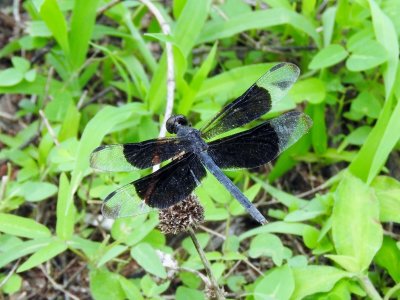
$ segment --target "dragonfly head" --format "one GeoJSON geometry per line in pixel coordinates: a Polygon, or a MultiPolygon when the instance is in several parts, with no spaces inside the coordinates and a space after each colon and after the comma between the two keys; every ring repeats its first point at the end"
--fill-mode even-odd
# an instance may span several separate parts
{"type": "Polygon", "coordinates": [[[181,115],[174,115],[169,118],[166,123],[166,128],[169,133],[175,134],[178,132],[178,128],[181,126],[190,126],[185,116],[181,115]]]}

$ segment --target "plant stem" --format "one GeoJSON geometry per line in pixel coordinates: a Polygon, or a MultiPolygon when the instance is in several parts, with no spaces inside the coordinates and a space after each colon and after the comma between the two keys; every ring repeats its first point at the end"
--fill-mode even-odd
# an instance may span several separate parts
{"type": "Polygon", "coordinates": [[[393,294],[394,295],[399,289],[400,291],[400,283],[397,284],[388,290],[388,291],[384,297],[384,300],[389,300],[393,294]]]}
{"type": "Polygon", "coordinates": [[[357,278],[359,282],[368,295],[372,300],[382,300],[382,298],[377,291],[367,275],[361,277],[361,276],[357,278]]]}
{"type": "Polygon", "coordinates": [[[213,299],[224,300],[225,298],[223,292],[219,287],[217,281],[214,276],[212,272],[210,264],[205,255],[205,254],[198,241],[194,231],[193,231],[192,227],[189,227],[188,230],[190,236],[203,264],[205,268],[207,274],[210,281],[210,286],[209,288],[213,290],[217,296],[213,299]]]}

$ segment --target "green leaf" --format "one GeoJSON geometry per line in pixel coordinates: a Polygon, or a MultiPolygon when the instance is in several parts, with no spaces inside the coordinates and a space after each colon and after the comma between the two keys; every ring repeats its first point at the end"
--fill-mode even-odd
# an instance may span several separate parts
{"type": "Polygon", "coordinates": [[[144,270],[148,272],[161,278],[166,278],[167,274],[164,267],[161,262],[160,258],[157,254],[155,250],[149,244],[145,243],[141,243],[131,249],[131,255],[133,259],[135,259],[138,264],[143,267],[144,270]]]}
{"type": "Polygon", "coordinates": [[[0,258],[0,268],[5,266],[11,262],[17,259],[38,251],[40,249],[52,242],[53,238],[51,237],[47,237],[45,238],[41,238],[35,239],[20,243],[14,246],[7,249],[7,251],[1,253],[0,258]]]}
{"type": "Polygon", "coordinates": [[[107,271],[103,269],[95,269],[90,272],[89,276],[90,280],[90,291],[93,298],[97,300],[121,299],[125,299],[125,293],[121,287],[120,280],[120,275],[107,271]]]}
{"type": "Polygon", "coordinates": [[[321,103],[325,99],[326,95],[326,90],[324,82],[317,78],[307,78],[309,79],[302,80],[294,84],[293,88],[288,92],[295,102],[299,103],[305,100],[311,103],[316,104],[321,103]]]}
{"type": "Polygon", "coordinates": [[[17,269],[17,272],[23,272],[37,266],[42,263],[47,261],[54,257],[63,252],[67,249],[67,245],[64,241],[56,239],[51,242],[46,246],[40,249],[36,252],[17,269]]]}
{"type": "Polygon", "coordinates": [[[376,196],[379,202],[380,206],[380,222],[393,222],[400,223],[400,182],[393,178],[385,176],[379,176],[370,184],[375,190],[376,196]]]}
{"type": "Polygon", "coordinates": [[[31,182],[26,182],[22,187],[24,196],[26,200],[32,202],[41,201],[50,197],[57,193],[57,188],[58,187],[53,184],[46,182],[33,182],[29,181],[31,182]]]}
{"type": "Polygon", "coordinates": [[[12,63],[15,69],[16,69],[22,73],[26,73],[29,70],[30,66],[30,62],[24,58],[22,57],[12,57],[12,63]]]}
{"type": "Polygon", "coordinates": [[[34,82],[36,78],[37,74],[36,70],[33,69],[25,73],[24,77],[26,81],[30,82],[34,82]]]}
{"type": "Polygon", "coordinates": [[[351,71],[357,72],[366,70],[371,69],[387,61],[387,53],[383,46],[377,42],[372,40],[368,40],[361,47],[354,50],[346,62],[346,67],[351,71]]]}
{"type": "Polygon", "coordinates": [[[200,291],[193,289],[188,288],[183,286],[179,286],[176,291],[175,299],[178,300],[188,300],[186,299],[195,300],[204,300],[206,299],[204,293],[200,291]]]}
{"type": "Polygon", "coordinates": [[[333,7],[329,7],[324,11],[322,15],[323,35],[323,43],[324,47],[328,47],[331,42],[334,30],[335,22],[337,7],[335,6],[333,7]]]}
{"type": "Polygon", "coordinates": [[[0,282],[2,282],[3,284],[1,290],[3,292],[6,294],[10,295],[15,293],[21,289],[22,285],[22,277],[17,274],[12,274],[4,283],[3,282],[4,278],[5,280],[5,276],[0,276],[0,282]]]}
{"type": "Polygon", "coordinates": [[[220,39],[229,37],[248,30],[255,29],[261,29],[266,30],[266,28],[275,26],[288,24],[299,30],[304,32],[314,39],[316,44],[320,46],[320,39],[315,27],[307,18],[291,10],[283,8],[277,8],[273,9],[263,10],[240,14],[227,20],[218,20],[207,23],[196,44],[200,44],[213,41],[220,39]]]}
{"type": "Polygon", "coordinates": [[[56,230],[57,236],[64,240],[70,239],[73,233],[74,227],[74,220],[75,208],[72,204],[72,201],[70,191],[70,187],[68,179],[64,172],[60,176],[59,184],[59,188],[57,200],[57,211],[56,209],[57,219],[56,230]]]}
{"type": "Polygon", "coordinates": [[[311,69],[320,69],[332,66],[340,62],[346,58],[348,54],[346,50],[340,45],[336,44],[332,44],[321,50],[315,55],[309,65],[310,70],[311,69]]]}
{"type": "Polygon", "coordinates": [[[276,266],[281,266],[284,256],[284,247],[280,239],[275,235],[267,233],[258,235],[252,239],[249,250],[249,256],[253,258],[258,258],[256,257],[264,256],[271,257],[276,266]]]}
{"type": "Polygon", "coordinates": [[[396,244],[396,241],[386,235],[383,240],[382,246],[377,253],[374,260],[378,265],[386,269],[395,282],[400,282],[400,251],[396,244]]]}
{"type": "Polygon", "coordinates": [[[379,221],[379,204],[373,191],[359,179],[349,174],[343,178],[338,187],[335,194],[335,203],[332,215],[332,233],[336,251],[338,255],[351,257],[355,260],[356,266],[348,265],[349,271],[356,272],[362,272],[368,268],[374,256],[382,244],[383,231],[379,221]],[[356,271],[351,268],[357,267],[356,271]]]}
{"type": "Polygon", "coordinates": [[[118,256],[122,253],[128,249],[128,247],[126,246],[118,245],[114,245],[100,258],[97,264],[97,268],[101,267],[103,265],[114,258],[118,256]]]}
{"type": "Polygon", "coordinates": [[[133,282],[132,280],[129,280],[122,276],[119,276],[119,280],[121,287],[125,294],[127,299],[132,300],[142,300],[143,298],[139,289],[133,282]]]}
{"type": "MultiPolygon", "coordinates": [[[[176,44],[186,59],[195,43],[197,37],[200,33],[206,20],[211,2],[210,0],[202,1],[192,0],[188,0],[176,23],[175,27],[172,34],[176,44]]],[[[162,57],[152,79],[149,92],[145,101],[150,104],[151,111],[159,111],[162,105],[165,101],[166,91],[166,84],[167,74],[166,69],[167,63],[165,51],[162,57]]],[[[176,74],[176,79],[184,75],[182,74],[176,74]]]]}
{"type": "Polygon", "coordinates": [[[279,268],[275,268],[259,281],[254,290],[254,300],[266,300],[285,299],[289,299],[293,292],[295,287],[294,283],[294,279],[292,269],[287,265],[286,265],[279,268]]]}
{"type": "Polygon", "coordinates": [[[266,225],[258,227],[254,229],[249,230],[240,235],[239,238],[242,241],[252,236],[264,233],[279,233],[292,234],[302,236],[303,232],[305,228],[311,226],[306,224],[298,223],[289,223],[278,221],[279,222],[275,222],[267,223],[266,225]]]}
{"type": "Polygon", "coordinates": [[[351,277],[351,274],[333,267],[325,266],[306,266],[308,267],[296,268],[292,268],[295,284],[295,289],[292,295],[291,299],[295,300],[299,299],[299,300],[303,299],[307,296],[322,292],[330,291],[336,283],[341,279],[347,277],[351,277]]]}
{"type": "Polygon", "coordinates": [[[44,0],[44,1],[40,9],[40,15],[52,33],[55,39],[63,50],[65,54],[69,55],[70,48],[68,38],[68,33],[67,24],[63,14],[58,5],[56,0],[44,0]]]}
{"type": "Polygon", "coordinates": [[[75,1],[75,3],[71,19],[71,28],[69,36],[69,41],[71,54],[70,58],[72,67],[75,71],[82,65],[86,58],[89,46],[90,39],[92,35],[96,17],[97,7],[100,0],[86,0],[84,1],[75,1]]]}
{"type": "Polygon", "coordinates": [[[16,85],[23,80],[23,78],[24,74],[20,71],[15,68],[9,68],[0,72],[0,87],[16,86],[14,85],[16,85]]]}
{"type": "Polygon", "coordinates": [[[363,91],[352,101],[351,106],[351,110],[356,112],[367,116],[373,118],[378,118],[382,108],[382,106],[380,102],[374,95],[369,92],[365,91],[363,91]]]}
{"type": "Polygon", "coordinates": [[[2,232],[22,237],[31,238],[31,239],[35,238],[50,237],[51,233],[49,229],[45,226],[31,219],[26,218],[10,214],[0,213],[0,232],[2,232]]]}
{"type": "Polygon", "coordinates": [[[179,104],[179,108],[178,109],[179,113],[186,115],[191,108],[195,99],[196,95],[202,86],[208,75],[214,63],[216,55],[217,47],[218,43],[214,43],[213,47],[207,57],[202,64],[200,68],[193,77],[188,90],[184,94],[184,95],[179,104]]]}
{"type": "Polygon", "coordinates": [[[386,66],[383,74],[384,78],[386,99],[389,98],[393,88],[395,84],[396,74],[398,72],[399,58],[399,43],[395,27],[393,23],[390,19],[380,8],[376,3],[375,0],[369,0],[370,7],[376,39],[383,46],[386,51],[388,59],[388,63],[386,66]]]}

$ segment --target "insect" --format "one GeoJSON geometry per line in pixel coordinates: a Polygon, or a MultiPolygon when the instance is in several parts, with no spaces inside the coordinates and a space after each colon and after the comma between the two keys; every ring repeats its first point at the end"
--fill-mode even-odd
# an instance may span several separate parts
{"type": "Polygon", "coordinates": [[[132,182],[114,191],[105,198],[102,208],[103,215],[108,218],[114,218],[132,216],[148,212],[154,209],[165,209],[187,198],[200,183],[209,171],[241,204],[255,220],[262,224],[266,224],[266,219],[231,180],[223,173],[222,169],[254,168],[269,162],[294,143],[307,132],[312,125],[311,119],[305,114],[295,111],[285,113],[250,129],[218,139],[210,140],[221,134],[242,126],[259,118],[270,110],[273,105],[284,97],[298,77],[300,72],[296,65],[289,63],[278,63],[260,78],[241,96],[226,106],[200,130],[191,127],[184,115],[176,115],[169,118],[166,123],[167,131],[176,137],[152,139],[137,143],[105,145],[97,148],[91,154],[90,163],[92,168],[107,171],[130,171],[136,169],[146,169],[170,159],[174,159],[154,173],[132,182]]]}

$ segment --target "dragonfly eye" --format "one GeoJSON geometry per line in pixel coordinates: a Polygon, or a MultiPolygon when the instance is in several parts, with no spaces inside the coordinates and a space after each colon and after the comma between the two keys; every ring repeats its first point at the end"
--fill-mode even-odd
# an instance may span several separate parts
{"type": "Polygon", "coordinates": [[[174,115],[176,116],[172,116],[167,120],[166,125],[167,131],[170,133],[176,134],[178,129],[178,125],[183,126],[188,126],[188,122],[185,116],[181,115],[174,115]]]}

